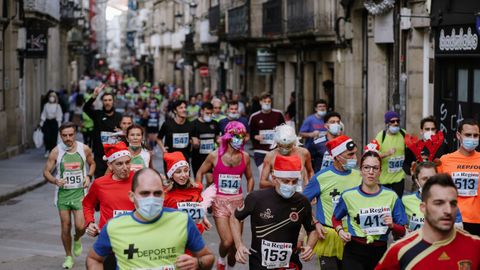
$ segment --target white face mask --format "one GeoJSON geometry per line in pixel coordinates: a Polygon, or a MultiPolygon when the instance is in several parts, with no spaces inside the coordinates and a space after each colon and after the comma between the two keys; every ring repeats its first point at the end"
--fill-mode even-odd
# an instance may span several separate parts
{"type": "Polygon", "coordinates": [[[144,219],[149,221],[154,219],[160,215],[162,211],[163,207],[164,200],[163,198],[153,197],[148,197],[146,198],[136,199],[138,206],[137,210],[138,212],[144,219]]]}
{"type": "Polygon", "coordinates": [[[287,199],[291,198],[294,194],[296,190],[296,186],[285,184],[281,183],[279,189],[279,193],[283,198],[287,199]]]}
{"type": "Polygon", "coordinates": [[[50,96],[48,100],[49,100],[50,103],[55,103],[56,99],[54,96],[50,96]]]}
{"type": "Polygon", "coordinates": [[[236,120],[240,118],[240,114],[238,113],[228,113],[228,117],[231,119],[236,120]]]}
{"type": "Polygon", "coordinates": [[[335,136],[340,134],[340,133],[342,130],[342,126],[340,124],[336,123],[331,123],[333,124],[329,124],[329,128],[328,129],[329,133],[330,133],[335,136]]]}
{"type": "Polygon", "coordinates": [[[271,109],[271,104],[266,104],[262,103],[261,106],[262,110],[265,111],[270,111],[271,109]]]}
{"type": "Polygon", "coordinates": [[[434,135],[436,134],[432,131],[428,131],[423,133],[423,138],[425,141],[430,140],[433,135],[434,135]]]}
{"type": "Polygon", "coordinates": [[[208,123],[212,121],[212,117],[210,116],[204,115],[203,118],[204,121],[208,123]]]}
{"type": "Polygon", "coordinates": [[[326,114],[328,112],[321,110],[316,112],[318,116],[323,118],[326,114]]]}

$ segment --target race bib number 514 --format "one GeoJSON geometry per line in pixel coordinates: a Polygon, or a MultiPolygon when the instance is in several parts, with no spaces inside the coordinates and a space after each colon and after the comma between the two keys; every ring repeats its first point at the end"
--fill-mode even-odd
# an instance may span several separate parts
{"type": "Polygon", "coordinates": [[[237,175],[223,174],[219,174],[218,183],[219,187],[218,187],[220,192],[226,194],[234,195],[239,194],[241,176],[237,175]]]}

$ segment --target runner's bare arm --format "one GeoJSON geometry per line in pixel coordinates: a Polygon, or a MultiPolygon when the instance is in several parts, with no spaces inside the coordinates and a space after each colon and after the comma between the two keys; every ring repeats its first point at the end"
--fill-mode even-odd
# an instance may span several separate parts
{"type": "Polygon", "coordinates": [[[50,153],[46,164],[44,168],[43,174],[46,180],[51,183],[60,187],[66,182],[62,180],[55,178],[51,173],[55,167],[57,158],[58,156],[58,149],[56,146],[50,153]]]}
{"type": "Polygon", "coordinates": [[[213,167],[214,161],[217,155],[218,151],[213,151],[215,152],[210,153],[205,160],[197,172],[195,179],[196,184],[197,183],[201,183],[203,175],[210,171],[213,167]]]}
{"type": "Polygon", "coordinates": [[[215,260],[215,258],[213,254],[208,247],[205,246],[204,248],[197,252],[192,252],[193,257],[185,254],[178,257],[177,260],[176,265],[180,270],[186,269],[190,270],[191,269],[197,269],[202,270],[207,269],[211,269],[215,260]]]}
{"type": "Polygon", "coordinates": [[[248,260],[249,250],[245,246],[242,240],[241,232],[242,228],[242,225],[240,221],[233,215],[231,215],[230,220],[230,227],[235,246],[237,250],[235,257],[237,261],[243,264],[246,264],[248,260]]]}
{"type": "Polygon", "coordinates": [[[268,180],[270,172],[271,172],[271,166],[273,158],[274,152],[272,151],[266,154],[263,164],[263,168],[260,175],[260,184],[259,182],[260,189],[274,187],[274,185],[272,182],[268,180]]]}
{"type": "Polygon", "coordinates": [[[96,168],[96,164],[94,160],[94,156],[92,151],[89,147],[85,145],[84,147],[84,151],[86,156],[86,160],[88,164],[89,168],[88,175],[87,173],[88,180],[88,184],[85,184],[88,186],[92,179],[91,180],[90,176],[93,176],[96,168]]]}
{"type": "Polygon", "coordinates": [[[86,262],[86,266],[88,270],[101,270],[105,269],[103,267],[104,257],[99,256],[93,249],[90,249],[86,262]]]}
{"type": "Polygon", "coordinates": [[[245,176],[247,180],[247,192],[249,193],[253,191],[254,189],[254,181],[251,169],[251,166],[250,157],[248,153],[244,152],[244,157],[246,160],[246,165],[245,176]]]}
{"type": "Polygon", "coordinates": [[[149,151],[150,158],[148,166],[148,168],[154,169],[153,164],[153,155],[152,151],[149,151]]]}
{"type": "Polygon", "coordinates": [[[314,173],[314,172],[311,161],[311,155],[309,151],[305,149],[303,149],[304,154],[305,166],[306,174],[307,178],[304,182],[304,186],[306,186],[309,180],[313,177],[314,173]]]}

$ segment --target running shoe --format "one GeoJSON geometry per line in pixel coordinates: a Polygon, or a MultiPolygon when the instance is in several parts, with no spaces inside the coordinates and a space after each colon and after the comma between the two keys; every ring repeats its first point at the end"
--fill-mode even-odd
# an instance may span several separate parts
{"type": "Polygon", "coordinates": [[[66,269],[71,269],[73,267],[74,263],[73,257],[71,256],[66,256],[65,261],[62,265],[63,268],[66,269]]]}
{"type": "Polygon", "coordinates": [[[226,264],[222,258],[218,257],[216,265],[216,269],[219,270],[225,270],[226,268],[226,264]]]}
{"type": "Polygon", "coordinates": [[[79,239],[78,241],[74,241],[73,246],[73,254],[76,258],[77,257],[81,255],[83,250],[81,240],[79,239]]]}

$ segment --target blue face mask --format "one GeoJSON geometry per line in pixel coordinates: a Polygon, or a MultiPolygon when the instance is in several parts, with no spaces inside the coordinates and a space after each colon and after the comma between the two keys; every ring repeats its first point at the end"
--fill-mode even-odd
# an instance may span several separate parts
{"type": "Polygon", "coordinates": [[[400,128],[399,126],[389,126],[389,131],[393,134],[395,134],[399,132],[400,128]]]}
{"type": "Polygon", "coordinates": [[[287,199],[291,198],[294,194],[296,189],[296,186],[293,185],[289,185],[281,183],[279,189],[279,193],[283,198],[287,199]]]}
{"type": "Polygon", "coordinates": [[[479,144],[479,139],[473,138],[463,138],[463,140],[462,144],[464,149],[470,152],[471,151],[475,150],[476,148],[479,144]]]}
{"type": "Polygon", "coordinates": [[[138,208],[136,209],[141,216],[145,219],[149,221],[154,219],[160,215],[162,211],[163,207],[164,200],[163,198],[153,197],[148,197],[146,198],[136,199],[138,204],[138,208]]]}
{"type": "Polygon", "coordinates": [[[234,136],[231,141],[230,143],[233,148],[237,150],[240,150],[243,145],[243,139],[238,137],[234,136]]]}
{"type": "Polygon", "coordinates": [[[344,164],[342,164],[343,169],[348,171],[356,168],[357,166],[357,159],[346,159],[346,163],[344,164]]]}

